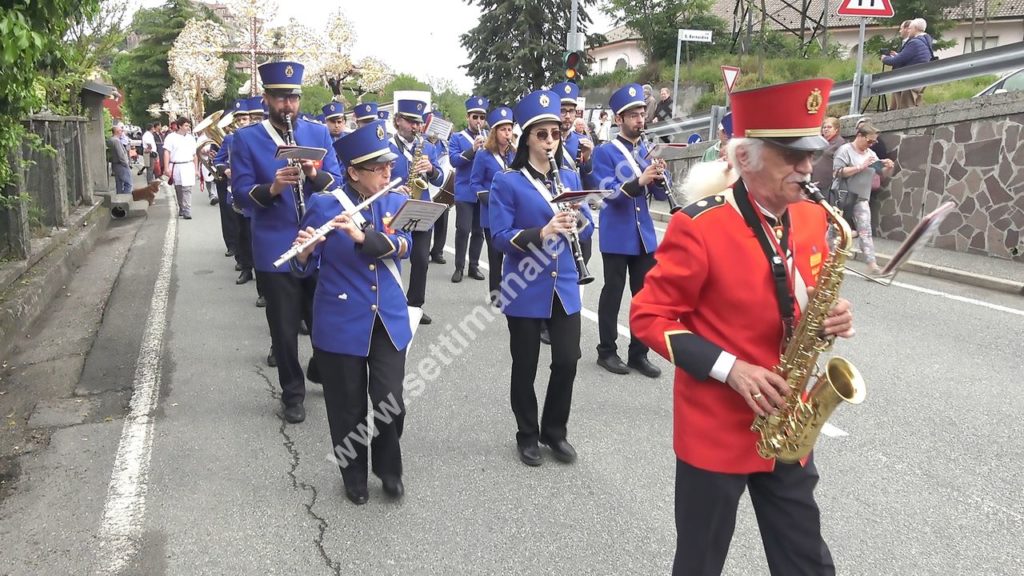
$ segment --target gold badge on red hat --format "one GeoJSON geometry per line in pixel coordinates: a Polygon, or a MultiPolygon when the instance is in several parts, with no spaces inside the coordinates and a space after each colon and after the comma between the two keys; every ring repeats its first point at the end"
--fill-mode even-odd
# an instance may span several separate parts
{"type": "Polygon", "coordinates": [[[820,89],[816,88],[811,91],[811,92],[806,101],[807,110],[808,114],[817,114],[822,104],[823,100],[822,94],[820,89]]]}

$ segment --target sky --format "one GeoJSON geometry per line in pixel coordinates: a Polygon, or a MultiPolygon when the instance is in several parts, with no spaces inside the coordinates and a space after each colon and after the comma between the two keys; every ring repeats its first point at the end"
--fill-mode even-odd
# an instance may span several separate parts
{"type": "MultiPolygon", "coordinates": [[[[385,62],[397,73],[408,73],[424,81],[435,78],[451,80],[459,92],[470,93],[474,83],[459,66],[469,61],[466,53],[459,43],[459,36],[477,24],[480,13],[479,6],[466,4],[465,0],[431,0],[427,3],[407,0],[279,0],[277,16],[271,25],[283,24],[292,17],[315,29],[320,29],[326,17],[339,6],[343,7],[356,33],[351,52],[354,61],[366,56],[373,56],[385,62]],[[391,32],[398,29],[405,30],[415,30],[398,36],[391,32]]],[[[590,15],[594,22],[589,30],[597,32],[605,32],[612,27],[611,19],[593,8],[590,15]]],[[[161,5],[164,0],[139,0],[137,5],[152,7],[161,5]]]]}

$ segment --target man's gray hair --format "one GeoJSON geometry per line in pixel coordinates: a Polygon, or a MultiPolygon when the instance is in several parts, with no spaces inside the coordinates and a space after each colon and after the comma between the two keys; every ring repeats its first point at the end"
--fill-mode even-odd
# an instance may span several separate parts
{"type": "Polygon", "coordinates": [[[910,26],[918,31],[922,33],[926,31],[927,25],[927,21],[923,18],[916,18],[911,21],[910,26]]]}

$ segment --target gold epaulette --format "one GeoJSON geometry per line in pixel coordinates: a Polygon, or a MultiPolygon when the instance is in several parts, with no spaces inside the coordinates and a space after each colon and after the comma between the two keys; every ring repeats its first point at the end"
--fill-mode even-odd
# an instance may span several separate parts
{"type": "Polygon", "coordinates": [[[700,215],[716,207],[722,206],[726,204],[726,200],[724,194],[715,194],[692,203],[681,210],[692,219],[696,218],[700,215]]]}

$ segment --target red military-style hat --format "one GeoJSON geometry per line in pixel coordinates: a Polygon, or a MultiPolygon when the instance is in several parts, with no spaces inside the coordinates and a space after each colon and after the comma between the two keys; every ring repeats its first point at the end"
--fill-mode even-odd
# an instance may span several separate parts
{"type": "Polygon", "coordinates": [[[834,82],[826,77],[730,93],[733,118],[733,132],[735,137],[758,138],[779,146],[796,150],[813,151],[824,150],[829,143],[821,135],[821,127],[826,114],[830,92],[834,82]]]}

